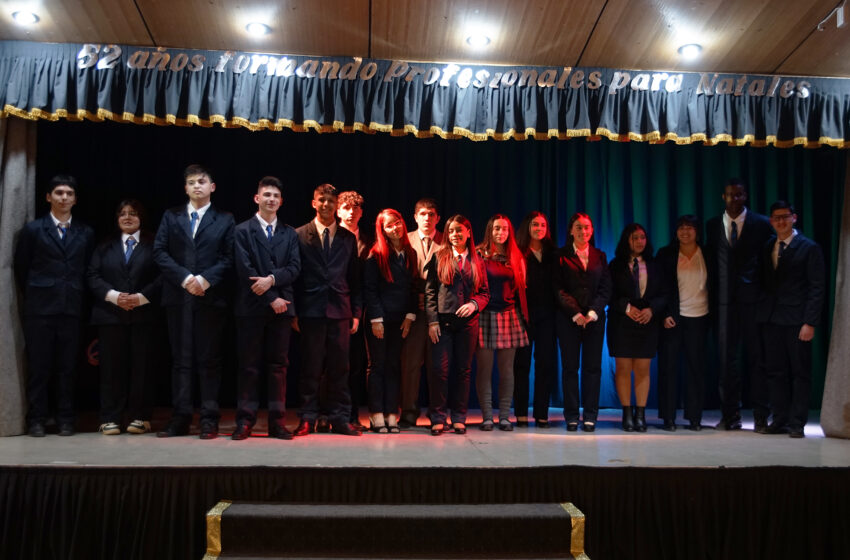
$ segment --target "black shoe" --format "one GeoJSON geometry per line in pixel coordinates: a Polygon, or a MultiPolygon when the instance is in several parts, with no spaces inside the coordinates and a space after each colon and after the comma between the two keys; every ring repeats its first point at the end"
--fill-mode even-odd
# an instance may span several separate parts
{"type": "Polygon", "coordinates": [[[700,431],[702,430],[702,426],[700,422],[701,421],[690,421],[688,426],[688,430],[693,431],[700,431]]]}
{"type": "Polygon", "coordinates": [[[525,428],[529,427],[529,421],[527,420],[517,420],[515,425],[519,428],[525,428]]]}
{"type": "Polygon", "coordinates": [[[284,440],[292,440],[295,435],[284,426],[276,427],[273,426],[269,428],[269,437],[284,440]]]}
{"type": "Polygon", "coordinates": [[[576,432],[578,428],[578,422],[576,421],[570,421],[572,422],[568,422],[566,426],[566,430],[569,432],[576,432]]]}
{"type": "Polygon", "coordinates": [[[635,428],[634,423],[634,419],[633,410],[631,406],[622,406],[622,427],[623,431],[628,432],[633,432],[635,428]]]}
{"type": "Polygon", "coordinates": [[[405,430],[410,429],[415,426],[415,424],[403,419],[402,418],[399,422],[398,427],[401,429],[405,430]]]}
{"type": "Polygon", "coordinates": [[[789,436],[796,439],[803,438],[805,437],[804,430],[802,427],[790,427],[789,430],[789,436]]]}
{"type": "Polygon", "coordinates": [[[645,407],[636,406],[634,410],[635,432],[647,432],[647,426],[645,416],[645,407]]]}
{"type": "Polygon", "coordinates": [[[202,423],[200,427],[200,433],[199,438],[203,440],[210,440],[218,438],[218,425],[214,423],[210,422],[208,423],[202,423]]]}
{"type": "Polygon", "coordinates": [[[738,416],[733,417],[723,417],[715,426],[715,430],[727,431],[731,431],[743,429],[742,428],[741,418],[738,416]]]}
{"type": "Polygon", "coordinates": [[[754,419],[754,433],[764,434],[767,428],[768,424],[766,419],[761,418],[757,419],[754,419]]]}
{"type": "Polygon", "coordinates": [[[320,416],[316,421],[315,428],[315,432],[320,433],[331,433],[331,427],[328,418],[324,416],[320,416]]]}
{"type": "Polygon", "coordinates": [[[662,426],[662,430],[670,432],[674,432],[678,429],[674,421],[669,421],[665,420],[662,426]]]}
{"type": "Polygon", "coordinates": [[[465,424],[461,423],[454,423],[453,426],[454,433],[457,434],[461,435],[465,434],[467,430],[465,424]]]}
{"type": "Polygon", "coordinates": [[[59,428],[58,435],[64,437],[73,436],[76,432],[73,424],[69,423],[60,423],[59,428]]]}
{"type": "Polygon", "coordinates": [[[302,419],[292,434],[296,437],[299,437],[308,435],[314,432],[313,422],[302,419]]]}
{"type": "Polygon", "coordinates": [[[350,422],[350,423],[355,429],[361,432],[364,432],[370,429],[365,426],[358,420],[350,422]]]}
{"type": "Polygon", "coordinates": [[[34,423],[29,426],[28,431],[28,435],[31,437],[45,437],[46,433],[44,425],[40,423],[34,423]]]}
{"type": "Polygon", "coordinates": [[[548,420],[544,419],[536,419],[535,422],[535,427],[541,429],[546,429],[550,428],[550,425],[548,420]]]}
{"type": "Polygon", "coordinates": [[[331,433],[342,435],[353,436],[361,436],[363,433],[356,429],[352,424],[348,423],[344,423],[342,424],[334,424],[330,429],[331,433]]]}
{"type": "Polygon", "coordinates": [[[165,429],[156,433],[158,438],[165,438],[189,435],[189,423],[185,421],[176,419],[171,419],[165,429]]]}
{"type": "Polygon", "coordinates": [[[244,440],[251,436],[252,431],[251,427],[245,424],[239,424],[236,428],[232,434],[230,439],[238,441],[244,440]]]}
{"type": "Polygon", "coordinates": [[[583,432],[584,431],[589,433],[591,432],[595,432],[595,421],[584,421],[582,425],[583,432]]]}
{"type": "Polygon", "coordinates": [[[507,419],[500,419],[499,425],[499,429],[502,431],[513,431],[514,428],[512,423],[507,419]]]}
{"type": "Polygon", "coordinates": [[[773,422],[765,428],[764,432],[761,433],[769,435],[781,434],[790,433],[790,429],[784,424],[776,422],[773,422]]]}
{"type": "Polygon", "coordinates": [[[481,423],[479,427],[481,431],[493,431],[494,427],[494,425],[492,421],[487,422],[487,421],[481,423]]]}
{"type": "Polygon", "coordinates": [[[432,436],[441,436],[444,430],[444,425],[442,424],[432,424],[431,429],[430,427],[430,432],[432,436]]]}

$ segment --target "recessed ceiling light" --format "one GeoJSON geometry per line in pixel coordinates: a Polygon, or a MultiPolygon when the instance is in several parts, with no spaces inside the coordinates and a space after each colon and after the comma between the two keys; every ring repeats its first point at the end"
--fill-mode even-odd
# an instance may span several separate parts
{"type": "Polygon", "coordinates": [[[13,19],[20,25],[31,25],[36,23],[39,21],[39,17],[35,13],[23,11],[17,11],[12,14],[13,19]]]}
{"type": "Polygon", "coordinates": [[[271,29],[268,25],[258,22],[252,22],[246,25],[246,29],[250,35],[259,37],[264,36],[270,33],[271,29]]]}
{"type": "Polygon", "coordinates": [[[466,43],[471,46],[477,48],[481,48],[486,46],[490,44],[491,40],[488,36],[482,33],[476,33],[469,35],[466,39],[466,43]]]}
{"type": "Polygon", "coordinates": [[[700,56],[702,49],[701,45],[697,44],[686,44],[678,48],[678,52],[683,59],[688,60],[693,60],[700,56]]]}

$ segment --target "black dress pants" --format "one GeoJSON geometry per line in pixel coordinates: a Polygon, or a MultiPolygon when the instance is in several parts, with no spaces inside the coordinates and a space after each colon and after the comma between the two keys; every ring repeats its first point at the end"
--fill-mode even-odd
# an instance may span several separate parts
{"type": "Polygon", "coordinates": [[[774,423],[792,428],[803,428],[808,421],[808,405],[811,382],[812,343],[799,340],[799,333],[802,325],[786,326],[767,323],[762,325],[768,381],[770,390],[770,399],[774,423]]]}
{"type": "Polygon", "coordinates": [[[470,318],[459,318],[453,315],[439,315],[441,335],[437,343],[432,346],[433,368],[430,372],[429,383],[429,415],[432,425],[445,423],[450,411],[452,423],[466,423],[470,388],[471,366],[478,342],[478,314],[470,318]]]}
{"type": "Polygon", "coordinates": [[[767,383],[762,355],[762,343],[759,327],[756,322],[756,304],[740,303],[739,304],[718,306],[715,329],[719,359],[719,391],[724,419],[739,419],[742,404],[743,366],[741,358],[742,354],[746,365],[745,370],[749,379],[749,398],[755,420],[765,420],[769,414],[767,383]]]}
{"type": "Polygon", "coordinates": [[[286,380],[289,363],[289,350],[292,316],[276,315],[268,315],[236,318],[239,371],[237,379],[237,391],[238,395],[236,419],[237,425],[253,426],[256,422],[259,405],[259,385],[264,371],[266,375],[268,406],[269,412],[268,423],[270,431],[285,427],[286,380]]]}
{"type": "Polygon", "coordinates": [[[373,334],[369,323],[365,324],[369,358],[368,379],[369,412],[375,414],[398,414],[399,410],[401,367],[401,350],[403,340],[401,330],[402,321],[384,321],[384,336],[380,339],[373,334]]]}
{"type": "Polygon", "coordinates": [[[659,417],[668,422],[675,422],[679,399],[678,394],[680,371],[680,363],[684,360],[684,373],[683,377],[685,384],[684,417],[691,422],[700,423],[704,405],[706,357],[706,341],[709,325],[709,316],[701,317],[680,317],[675,327],[668,329],[662,328],[659,344],[658,385],[659,417]]]}
{"type": "Polygon", "coordinates": [[[50,415],[49,394],[51,383],[55,391],[56,419],[59,424],[73,423],[75,418],[74,399],[76,361],[81,327],[79,317],[68,315],[53,315],[49,316],[25,316],[24,321],[24,332],[28,362],[27,393],[28,408],[26,419],[29,425],[37,423],[44,424],[50,415]]]}
{"type": "Polygon", "coordinates": [[[517,348],[514,364],[515,383],[514,388],[514,410],[517,417],[528,417],[528,409],[532,352],[533,346],[534,368],[533,418],[537,420],[548,420],[548,413],[551,395],[555,386],[556,354],[557,348],[555,318],[553,314],[540,315],[530,311],[528,326],[529,345],[517,348]]]}
{"type": "Polygon", "coordinates": [[[319,413],[319,391],[322,374],[324,371],[326,386],[325,404],[331,425],[341,425],[349,423],[351,404],[348,381],[349,371],[350,319],[299,318],[299,327],[301,331],[301,377],[299,381],[301,396],[300,416],[302,420],[311,423],[315,421],[319,413]]]}
{"type": "Polygon", "coordinates": [[[579,405],[583,406],[583,421],[596,422],[598,414],[601,377],[601,364],[605,330],[605,316],[582,327],[576,324],[562,312],[557,315],[556,323],[562,364],[562,379],[564,398],[564,416],[567,423],[579,421],[579,405]],[[581,399],[579,399],[579,381],[581,385],[581,399]],[[581,379],[579,380],[579,366],[581,366],[581,379]]]}
{"type": "Polygon", "coordinates": [[[99,325],[99,343],[101,422],[105,423],[109,422],[120,423],[125,410],[129,421],[138,420],[149,421],[152,417],[155,386],[150,367],[152,351],[150,346],[155,327],[154,323],[134,323],[136,324],[99,325]]]}

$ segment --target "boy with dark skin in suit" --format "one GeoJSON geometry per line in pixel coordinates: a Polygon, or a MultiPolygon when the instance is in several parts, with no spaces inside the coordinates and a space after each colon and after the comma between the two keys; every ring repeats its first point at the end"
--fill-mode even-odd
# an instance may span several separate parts
{"type": "Polygon", "coordinates": [[[25,225],[20,234],[15,254],[15,273],[18,285],[24,294],[24,315],[23,322],[28,362],[27,397],[29,407],[27,412],[28,434],[33,437],[44,437],[45,423],[49,415],[48,393],[50,384],[54,386],[56,397],[56,419],[61,436],[73,436],[75,413],[73,403],[75,364],[84,305],[85,281],[86,268],[94,246],[94,234],[91,228],[72,218],[71,211],[77,200],[77,182],[72,176],[58,175],[52,179],[46,197],[51,210],[48,214],[25,225]]]}

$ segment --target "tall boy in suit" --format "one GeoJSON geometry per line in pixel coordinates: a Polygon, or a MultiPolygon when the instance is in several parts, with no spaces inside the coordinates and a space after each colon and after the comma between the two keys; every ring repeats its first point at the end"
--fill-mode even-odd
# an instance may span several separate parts
{"type": "Polygon", "coordinates": [[[189,165],[184,172],[184,187],[189,203],[168,209],[164,214],[154,241],[154,258],[161,270],[163,279],[162,304],[165,308],[172,354],[172,417],[165,429],[157,433],[157,437],[172,437],[188,434],[193,412],[192,395],[193,365],[198,371],[201,401],[200,418],[200,439],[215,439],[218,435],[219,410],[218,399],[222,361],[222,337],[227,317],[227,282],[233,263],[234,220],[232,214],[220,211],[211,205],[211,196],[216,187],[210,171],[199,165],[189,165]]]}
{"type": "Polygon", "coordinates": [[[300,271],[300,256],[297,236],[294,229],[278,221],[277,212],[282,203],[282,184],[278,178],[267,176],[260,180],[254,200],[258,207],[257,215],[236,226],[234,255],[237,286],[235,308],[239,367],[237,382],[238,394],[238,407],[236,415],[236,429],[232,435],[232,440],[243,440],[250,436],[255,423],[259,405],[258,386],[263,369],[267,370],[269,416],[268,431],[270,437],[287,440],[293,437],[285,425],[286,382],[291,324],[294,314],[294,283],[300,271]]]}
{"type": "Polygon", "coordinates": [[[27,419],[29,436],[40,437],[45,436],[45,423],[49,416],[48,387],[53,384],[56,396],[56,419],[61,437],[75,434],[74,388],[75,362],[84,307],[85,277],[87,266],[94,247],[94,234],[91,228],[72,217],[71,211],[77,200],[77,180],[69,175],[56,175],[50,182],[46,200],[50,206],[50,212],[44,216],[26,224],[20,233],[14,259],[14,266],[17,283],[24,295],[23,323],[28,365],[26,391],[28,403],[27,419]]]}

